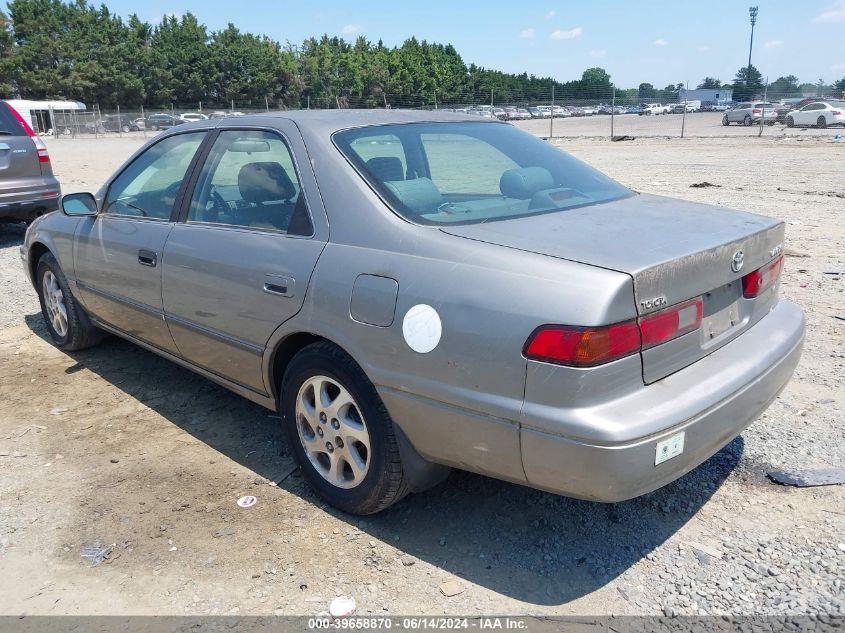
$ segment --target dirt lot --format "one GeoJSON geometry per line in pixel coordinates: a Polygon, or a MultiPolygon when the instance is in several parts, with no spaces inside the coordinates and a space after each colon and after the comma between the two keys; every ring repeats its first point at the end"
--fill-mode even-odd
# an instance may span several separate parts
{"type": "MultiPolygon", "coordinates": [[[[845,322],[833,318],[845,315],[845,191],[841,177],[845,144],[834,142],[829,132],[794,138],[644,139],[622,143],[585,139],[559,142],[564,148],[637,190],[745,209],[787,220],[788,255],[781,295],[802,305],[808,315],[808,342],[796,376],[775,404],[737,440],[697,470],[658,492],[614,506],[575,501],[459,472],[434,490],[410,497],[383,514],[363,520],[344,516],[320,504],[295,470],[276,417],[203,379],[129,344],[112,338],[97,348],[68,356],[48,344],[36,297],[23,278],[17,255],[22,229],[0,226],[0,562],[5,582],[0,597],[1,614],[316,614],[338,593],[355,597],[359,614],[458,614],[813,613],[842,614],[845,610],[845,487],[783,488],[765,480],[770,468],[845,466],[845,322]],[[114,548],[105,563],[92,567],[79,551],[96,543],[114,548]],[[255,507],[240,509],[235,500],[248,493],[259,498],[255,507]],[[457,594],[447,598],[441,587],[455,581],[457,594]],[[706,180],[715,187],[689,188],[706,180]]],[[[128,139],[53,141],[48,145],[65,192],[95,188],[140,142],[128,139]]]]}

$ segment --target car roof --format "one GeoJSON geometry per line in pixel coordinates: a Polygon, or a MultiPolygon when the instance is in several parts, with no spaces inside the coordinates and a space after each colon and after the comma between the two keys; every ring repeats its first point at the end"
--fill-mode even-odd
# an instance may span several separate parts
{"type": "MultiPolygon", "coordinates": [[[[313,109],[270,112],[235,117],[239,125],[266,124],[268,118],[289,119],[299,127],[318,133],[330,133],[349,128],[393,124],[428,122],[482,122],[508,125],[493,119],[484,119],[477,116],[440,110],[427,111],[423,110],[381,109],[342,109],[322,110],[313,109]]],[[[193,126],[200,125],[209,121],[188,124],[193,126]]]]}

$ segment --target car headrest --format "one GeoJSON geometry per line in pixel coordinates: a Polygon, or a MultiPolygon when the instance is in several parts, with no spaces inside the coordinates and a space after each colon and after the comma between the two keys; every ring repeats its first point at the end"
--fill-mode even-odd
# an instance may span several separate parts
{"type": "Polygon", "coordinates": [[[542,167],[533,166],[529,167],[511,169],[504,172],[500,179],[500,191],[506,198],[529,199],[539,191],[552,188],[555,186],[553,177],[549,171],[542,167]]]}
{"type": "Polygon", "coordinates": [[[388,190],[394,195],[409,209],[417,213],[423,213],[432,211],[443,202],[441,193],[434,183],[429,178],[417,178],[412,180],[388,181],[384,183],[388,190]]]}
{"type": "Polygon", "coordinates": [[[251,203],[263,203],[281,200],[289,200],[296,194],[296,190],[290,178],[284,168],[278,162],[254,162],[243,165],[239,171],[238,182],[241,197],[245,201],[251,203]]]}
{"type": "Polygon", "coordinates": [[[382,182],[393,181],[401,181],[405,179],[404,171],[401,160],[397,157],[375,157],[366,161],[366,166],[372,175],[382,182]]]}

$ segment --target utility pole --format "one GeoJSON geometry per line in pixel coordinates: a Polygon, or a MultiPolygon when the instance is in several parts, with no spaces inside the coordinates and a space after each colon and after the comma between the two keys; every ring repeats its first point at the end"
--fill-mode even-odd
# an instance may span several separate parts
{"type": "MultiPolygon", "coordinates": [[[[758,6],[750,6],[749,10],[751,29],[749,51],[746,81],[746,88],[749,88],[751,68],[751,63],[753,44],[753,40],[754,28],[757,20],[758,10],[758,6]]],[[[751,98],[752,95],[748,94],[747,98],[751,98]]]]}

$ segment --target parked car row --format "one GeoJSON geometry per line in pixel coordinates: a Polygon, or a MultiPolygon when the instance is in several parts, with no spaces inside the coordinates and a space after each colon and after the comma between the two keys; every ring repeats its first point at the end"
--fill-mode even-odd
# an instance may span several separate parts
{"type": "Polygon", "coordinates": [[[821,101],[813,99],[800,102],[798,106],[789,103],[747,102],[740,103],[726,111],[722,119],[722,125],[727,126],[734,122],[748,126],[764,123],[772,126],[777,122],[785,124],[789,127],[802,126],[812,126],[820,128],[824,128],[835,125],[845,126],[845,101],[833,100],[821,101]]]}
{"type": "Polygon", "coordinates": [[[234,111],[216,111],[209,114],[194,112],[189,112],[178,114],[167,112],[151,114],[145,117],[134,117],[128,114],[106,114],[95,120],[81,121],[66,119],[56,123],[57,133],[62,135],[83,134],[127,133],[147,130],[155,132],[168,129],[184,123],[235,116],[244,116],[244,112],[234,111]]]}
{"type": "Polygon", "coordinates": [[[592,106],[584,106],[540,105],[527,107],[509,106],[498,107],[489,105],[460,108],[444,108],[440,110],[480,116],[486,118],[496,118],[509,121],[514,120],[543,119],[557,118],[580,117],[604,114],[636,114],[640,112],[640,106],[630,106],[599,104],[592,106]]]}

